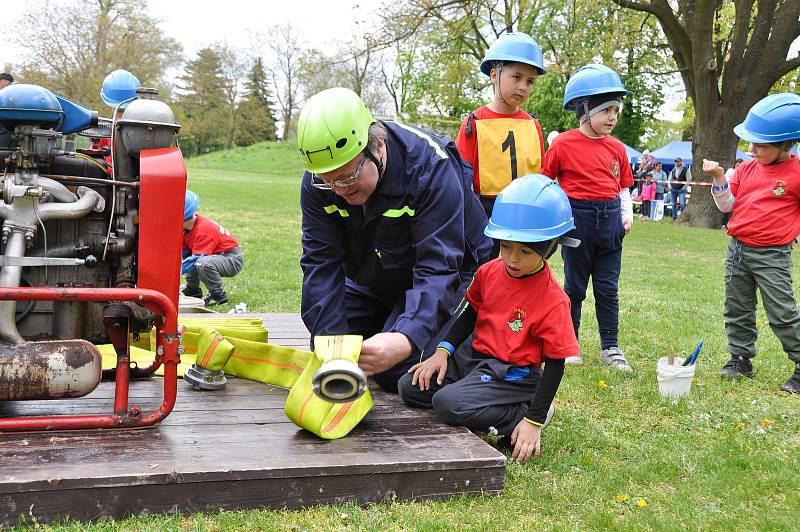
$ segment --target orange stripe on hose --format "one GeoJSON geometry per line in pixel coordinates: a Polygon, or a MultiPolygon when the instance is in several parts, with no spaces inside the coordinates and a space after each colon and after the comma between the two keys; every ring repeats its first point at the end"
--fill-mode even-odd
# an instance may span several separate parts
{"type": "Polygon", "coordinates": [[[304,401],[302,405],[299,413],[298,424],[302,426],[302,421],[305,409],[307,405],[310,401],[314,395],[313,392],[310,392],[304,401]]]}
{"type": "Polygon", "coordinates": [[[354,401],[344,404],[332,421],[325,427],[321,429],[321,432],[325,433],[330,431],[334,429],[349,410],[351,406],[356,402],[354,401]]]}
{"type": "Polygon", "coordinates": [[[205,368],[213,353],[215,349],[224,338],[221,334],[216,334],[213,339],[210,343],[204,355],[200,365],[205,368]]]}
{"type": "Polygon", "coordinates": [[[305,368],[293,364],[285,363],[278,362],[263,358],[251,357],[239,355],[231,355],[231,359],[236,359],[251,362],[266,364],[284,368],[292,370],[302,374],[305,368]]]}

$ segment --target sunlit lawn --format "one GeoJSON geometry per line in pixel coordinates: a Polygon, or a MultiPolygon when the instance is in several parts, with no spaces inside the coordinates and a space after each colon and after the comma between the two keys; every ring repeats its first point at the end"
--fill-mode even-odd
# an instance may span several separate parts
{"type": "MultiPolygon", "coordinates": [[[[501,530],[572,529],[798,529],[800,525],[800,398],[777,391],[793,369],[767,324],[763,309],[758,314],[761,325],[755,381],[723,382],[716,375],[726,359],[722,319],[723,263],[727,238],[724,232],[637,221],[625,244],[621,291],[621,344],[636,372],[628,377],[599,366],[599,345],[591,297],[584,305],[584,328],[580,337],[586,365],[568,369],[556,399],[557,415],[543,435],[543,455],[536,461],[508,466],[503,496],[460,497],[438,502],[399,502],[361,507],[349,505],[293,511],[266,510],[148,517],[95,525],[95,529],[190,529],[201,530],[258,529],[332,530],[338,529],[501,530]],[[705,342],[689,400],[673,401],[659,398],[655,376],[655,363],[672,345],[678,353],[691,350],[701,338],[705,342]]],[[[247,260],[244,272],[226,285],[232,302],[245,301],[251,311],[298,312],[300,296],[298,174],[284,169],[293,161],[290,149],[273,151],[281,169],[273,171],[270,161],[239,162],[237,171],[221,170],[220,160],[190,163],[191,188],[201,194],[201,211],[225,224],[242,242],[247,260]]],[[[561,277],[560,258],[553,259],[553,267],[561,277]]],[[[85,529],[84,525],[66,525],[64,529],[85,529]]]]}

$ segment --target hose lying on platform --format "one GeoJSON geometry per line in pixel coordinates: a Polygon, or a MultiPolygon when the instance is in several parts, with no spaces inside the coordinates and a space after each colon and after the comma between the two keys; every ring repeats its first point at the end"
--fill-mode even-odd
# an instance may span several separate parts
{"type": "MultiPolygon", "coordinates": [[[[186,327],[183,343],[185,350],[178,368],[179,376],[196,365],[214,371],[222,370],[226,374],[291,389],[285,407],[286,414],[293,423],[325,439],[336,439],[346,436],[372,408],[373,404],[369,390],[362,388],[363,395],[350,402],[335,402],[324,399],[314,393],[312,380],[324,363],[334,360],[357,363],[361,347],[361,337],[352,335],[315,337],[315,353],[268,343],[268,334],[260,318],[195,318],[180,316],[178,322],[186,327]]],[[[131,345],[130,359],[143,368],[154,360],[155,338],[153,332],[150,337],[142,337],[131,345]]],[[[103,356],[103,368],[116,367],[116,355],[112,345],[98,346],[103,356]]]]}

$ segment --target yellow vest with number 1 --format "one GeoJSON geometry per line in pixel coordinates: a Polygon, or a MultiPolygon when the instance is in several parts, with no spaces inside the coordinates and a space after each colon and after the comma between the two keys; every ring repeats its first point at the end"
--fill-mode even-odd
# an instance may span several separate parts
{"type": "Polygon", "coordinates": [[[534,120],[524,120],[516,118],[501,118],[499,119],[481,119],[475,120],[477,136],[479,181],[480,185],[479,195],[484,196],[495,196],[514,179],[533,173],[541,173],[541,139],[534,120]]]}

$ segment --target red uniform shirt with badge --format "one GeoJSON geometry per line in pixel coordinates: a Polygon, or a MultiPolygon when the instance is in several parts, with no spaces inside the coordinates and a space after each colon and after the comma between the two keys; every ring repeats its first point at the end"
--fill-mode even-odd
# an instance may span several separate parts
{"type": "Polygon", "coordinates": [[[580,348],[575,336],[571,318],[569,298],[554,278],[547,262],[539,272],[524,278],[514,278],[507,274],[503,260],[498,258],[483,265],[479,268],[465,297],[477,314],[473,343],[474,350],[518,366],[541,365],[544,356],[554,359],[560,359],[579,354],[580,348]]]}
{"type": "Polygon", "coordinates": [[[633,176],[624,144],[609,134],[599,138],[590,138],[577,128],[557,135],[546,153],[542,173],[558,181],[569,198],[581,200],[608,200],[616,198],[621,190],[633,186],[633,176]]]}
{"type": "Polygon", "coordinates": [[[525,111],[519,110],[513,114],[502,114],[494,112],[486,105],[476,110],[464,119],[455,142],[460,154],[473,168],[473,191],[485,197],[496,197],[498,193],[514,179],[532,173],[540,173],[544,154],[544,145],[540,123],[525,111]]]}
{"type": "Polygon", "coordinates": [[[753,160],[742,163],[730,179],[730,189],[735,198],[732,215],[729,221],[727,233],[748,245],[756,247],[786,245],[800,235],[800,161],[796,156],[776,164],[762,165],[753,160]]]}
{"type": "Polygon", "coordinates": [[[240,245],[233,236],[225,229],[211,219],[198,214],[195,218],[195,222],[191,231],[184,232],[183,241],[183,249],[189,251],[194,255],[214,255],[224,253],[240,245]]]}

